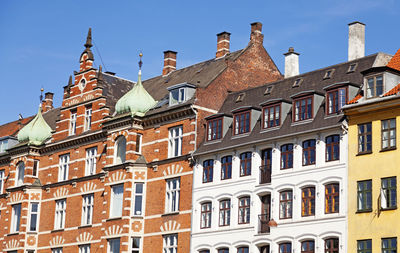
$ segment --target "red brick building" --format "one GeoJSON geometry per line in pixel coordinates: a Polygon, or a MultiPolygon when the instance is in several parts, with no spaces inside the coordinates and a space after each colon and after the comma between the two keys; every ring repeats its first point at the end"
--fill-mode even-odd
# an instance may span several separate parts
{"type": "Polygon", "coordinates": [[[192,178],[191,155],[205,137],[205,116],[217,112],[229,91],[235,91],[281,79],[281,74],[262,45],[261,23],[252,23],[249,43],[244,49],[229,53],[230,34],[226,32],[218,34],[216,58],[181,69],[176,69],[177,52],[165,51],[162,75],[137,83],[116,76],[93,67],[93,56],[90,30],[79,61],[79,69],[64,88],[62,106],[53,109],[53,93],[47,93],[37,116],[10,123],[0,127],[0,250],[4,252],[83,252],[190,252],[192,178]]]}

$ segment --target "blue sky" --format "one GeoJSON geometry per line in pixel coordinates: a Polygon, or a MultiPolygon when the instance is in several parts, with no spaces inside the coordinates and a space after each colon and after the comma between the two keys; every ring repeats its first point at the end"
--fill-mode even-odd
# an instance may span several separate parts
{"type": "Polygon", "coordinates": [[[258,21],[263,23],[264,45],[278,67],[283,73],[284,59],[283,55],[291,45],[300,53],[300,73],[342,62],[347,60],[347,49],[348,23],[358,20],[366,24],[366,55],[382,51],[393,55],[400,46],[399,20],[400,1],[392,0],[325,0],[237,1],[231,0],[207,1],[100,1],[80,1],[76,0],[60,1],[2,0],[0,4],[0,81],[1,111],[0,125],[18,119],[19,112],[26,117],[35,113],[39,102],[40,87],[55,93],[55,105],[60,107],[63,88],[68,82],[68,78],[79,66],[78,60],[82,51],[88,28],[92,27],[94,46],[95,66],[104,65],[106,70],[111,71],[124,78],[136,80],[138,67],[138,52],[143,51],[143,75],[145,79],[161,74],[163,63],[163,50],[173,50],[178,52],[177,67],[180,68],[215,57],[217,32],[227,31],[231,33],[231,51],[245,47],[249,41],[250,23],[258,21]]]}

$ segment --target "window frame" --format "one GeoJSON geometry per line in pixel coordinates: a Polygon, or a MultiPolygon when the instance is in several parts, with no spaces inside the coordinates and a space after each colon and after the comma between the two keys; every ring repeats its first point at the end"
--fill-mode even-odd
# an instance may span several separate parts
{"type": "Polygon", "coordinates": [[[5,187],[5,183],[6,179],[5,174],[5,170],[3,169],[4,170],[0,170],[0,194],[3,194],[5,187]]]}
{"type": "Polygon", "coordinates": [[[391,150],[396,148],[396,118],[391,118],[391,119],[381,120],[381,149],[384,150],[391,150]],[[387,132],[388,136],[387,142],[388,141],[387,147],[384,147],[384,133],[387,132]],[[384,122],[387,122],[388,126],[388,128],[386,129],[384,129],[384,122]],[[391,130],[394,130],[394,137],[393,139],[392,137],[390,133],[391,133],[391,130]],[[391,123],[392,119],[394,121],[394,128],[391,127],[391,123]],[[394,145],[391,145],[391,141],[394,139],[394,145]]]}
{"type": "Polygon", "coordinates": [[[315,165],[316,161],[316,140],[314,139],[309,139],[302,142],[302,165],[305,166],[311,165],[315,165]],[[305,148],[305,146],[307,143],[309,147],[305,148]],[[312,145],[309,145],[313,143],[313,147],[312,145]],[[307,154],[307,158],[306,156],[307,154]]]}
{"type": "Polygon", "coordinates": [[[251,199],[250,196],[243,196],[239,198],[238,199],[238,224],[248,224],[250,223],[251,215],[251,209],[250,204],[251,199]],[[243,201],[245,202],[242,202],[243,201]]]}
{"type": "Polygon", "coordinates": [[[134,214],[132,215],[137,216],[143,216],[144,214],[143,209],[144,191],[145,193],[144,188],[145,184],[142,182],[137,182],[135,183],[134,184],[134,203],[133,201],[134,206],[133,210],[134,214]],[[138,185],[141,185],[142,187],[142,192],[138,192],[138,185]],[[140,203],[140,209],[139,207],[136,203],[140,203]],[[136,210],[139,209],[141,210],[136,210]],[[136,213],[139,212],[141,213],[136,213]]]}
{"type": "Polygon", "coordinates": [[[29,209],[29,222],[28,231],[31,232],[38,232],[39,216],[39,206],[40,208],[39,202],[30,202],[29,209]],[[33,211],[33,205],[36,205],[36,211],[33,211]],[[33,221],[34,221],[34,229],[32,229],[33,221]],[[33,218],[34,214],[36,217],[34,220],[33,218]]]}
{"type": "Polygon", "coordinates": [[[382,253],[391,252],[397,252],[397,237],[390,237],[386,238],[382,238],[381,241],[381,245],[382,253]],[[384,248],[384,241],[387,241],[388,243],[388,247],[386,248],[384,248]],[[395,247],[393,247],[393,246],[393,241],[394,239],[395,247]]]}
{"type": "Polygon", "coordinates": [[[215,119],[211,119],[207,121],[207,133],[206,137],[207,141],[211,141],[218,140],[222,138],[223,122],[222,118],[217,118],[215,119]]]}
{"type": "Polygon", "coordinates": [[[230,155],[228,155],[221,158],[221,180],[231,179],[232,177],[232,161],[233,157],[230,155]],[[229,177],[227,176],[228,174],[229,176],[229,177]]]}
{"type": "Polygon", "coordinates": [[[357,181],[357,212],[371,212],[372,210],[373,203],[372,202],[372,180],[371,179],[367,180],[357,181]],[[363,188],[361,190],[360,188],[361,184],[363,188]],[[368,207],[368,202],[370,203],[370,207],[368,207]],[[368,182],[370,187],[368,190],[368,182]],[[360,202],[361,200],[361,204],[360,206],[360,202]]]}
{"type": "Polygon", "coordinates": [[[326,115],[338,114],[342,108],[348,101],[348,87],[337,87],[337,88],[329,90],[326,93],[326,115]],[[341,96],[340,92],[343,91],[344,89],[344,93],[345,97],[344,100],[344,104],[341,103],[341,96]],[[330,94],[333,94],[333,101],[331,105],[332,100],[330,94]]]}
{"type": "Polygon", "coordinates": [[[135,149],[135,153],[136,152],[139,154],[143,153],[142,152],[142,147],[143,135],[138,133],[136,133],[135,149]]]}
{"type": "Polygon", "coordinates": [[[16,186],[20,186],[24,184],[25,167],[25,163],[21,161],[17,165],[15,180],[16,178],[15,185],[16,186]]]}
{"type": "Polygon", "coordinates": [[[387,210],[396,209],[397,207],[397,177],[395,176],[393,177],[389,177],[381,178],[381,210],[387,210]],[[385,189],[386,189],[388,196],[386,195],[385,199],[386,203],[386,207],[382,207],[382,199],[384,195],[385,197],[385,189]],[[386,180],[387,182],[387,187],[385,188],[384,189],[383,185],[386,180]],[[395,204],[393,205],[391,204],[392,200],[394,200],[395,204]],[[393,187],[392,183],[393,181],[395,185],[393,187]]]}
{"type": "Polygon", "coordinates": [[[385,90],[385,80],[384,75],[383,73],[380,73],[376,74],[368,76],[365,77],[365,95],[366,99],[370,99],[378,97],[381,95],[383,95],[385,90]],[[382,94],[377,94],[377,79],[378,77],[382,77],[382,94]],[[373,79],[373,92],[371,96],[368,96],[368,90],[369,84],[368,84],[370,79],[373,79]]]}
{"type": "Polygon", "coordinates": [[[77,127],[76,128],[77,116],[77,109],[72,109],[74,110],[70,110],[69,128],[69,134],[70,136],[75,135],[76,135],[76,131],[77,127]]]}
{"type": "Polygon", "coordinates": [[[223,199],[219,201],[219,226],[221,227],[230,225],[231,211],[231,200],[229,199],[223,199]]]}
{"type": "Polygon", "coordinates": [[[243,247],[238,247],[237,249],[237,253],[249,253],[249,247],[247,246],[241,246],[243,247]]]}
{"type": "Polygon", "coordinates": [[[63,248],[62,247],[58,247],[56,248],[52,248],[51,251],[53,253],[63,253],[63,248]]]}
{"type": "Polygon", "coordinates": [[[166,234],[168,235],[163,235],[163,252],[176,253],[177,253],[178,243],[178,234],[166,234]],[[173,243],[171,246],[171,237],[173,239],[173,243]]]}
{"type": "Polygon", "coordinates": [[[233,134],[234,136],[248,133],[251,131],[251,125],[250,127],[251,119],[251,115],[250,110],[244,110],[246,111],[241,111],[234,114],[233,130],[233,134]],[[243,119],[242,120],[241,116],[244,115],[243,119]]]}
{"type": "Polygon", "coordinates": [[[262,112],[262,129],[267,129],[275,127],[279,127],[281,124],[281,116],[282,108],[281,103],[276,103],[266,106],[264,106],[262,112]],[[272,125],[270,124],[271,120],[271,111],[272,107],[274,111],[273,114],[273,121],[272,119],[273,124],[272,125]],[[278,115],[277,117],[277,109],[279,110],[278,115]],[[266,111],[268,110],[268,115],[266,115],[266,111]]]}
{"type": "Polygon", "coordinates": [[[38,159],[34,159],[33,161],[32,176],[34,177],[38,177],[39,166],[40,162],[38,159]]]}
{"type": "Polygon", "coordinates": [[[172,127],[168,129],[169,134],[168,139],[168,158],[170,158],[177,157],[182,155],[182,150],[183,144],[182,146],[183,134],[183,126],[181,125],[173,127],[172,127]]]}
{"type": "Polygon", "coordinates": [[[97,147],[86,148],[85,168],[85,176],[93,175],[96,174],[97,158],[97,147]]]}
{"type": "Polygon", "coordinates": [[[110,253],[120,253],[121,251],[121,241],[120,239],[122,238],[111,238],[107,240],[107,252],[110,253]],[[113,248],[114,246],[118,246],[118,250],[116,252],[113,248]],[[114,242],[118,242],[118,244],[117,244],[114,242]]]}
{"type": "Polygon", "coordinates": [[[298,122],[303,121],[314,118],[314,114],[313,110],[314,106],[314,95],[307,95],[309,96],[304,96],[294,99],[293,100],[293,122],[298,122]],[[301,106],[302,108],[301,101],[307,101],[304,103],[306,103],[304,108],[305,110],[305,114],[304,112],[305,118],[303,119],[301,118],[302,112],[301,106]],[[311,110],[309,115],[308,103],[308,99],[311,99],[310,110],[311,110]],[[297,107],[297,102],[299,103],[299,107],[297,107]],[[298,115],[298,119],[296,119],[296,115],[298,115]]]}
{"type": "Polygon", "coordinates": [[[339,213],[340,205],[340,184],[336,182],[332,182],[334,183],[329,183],[325,185],[325,214],[338,213],[339,213]],[[329,188],[331,188],[331,193],[329,193],[329,188]],[[335,201],[335,197],[337,196],[337,201],[335,201]],[[337,191],[335,188],[337,185],[337,191]],[[333,188],[333,192],[332,190],[333,188]]]}
{"type": "Polygon", "coordinates": [[[92,105],[88,105],[90,106],[85,106],[85,116],[84,127],[84,131],[88,131],[91,130],[92,118],[92,105]]]}
{"type": "Polygon", "coordinates": [[[373,129],[372,128],[372,122],[365,122],[367,123],[358,124],[357,126],[358,132],[358,154],[365,154],[372,153],[372,147],[373,143],[372,134],[373,129]],[[370,131],[368,131],[368,125],[370,125],[370,131]],[[368,142],[368,135],[370,139],[370,142],[368,142]],[[362,139],[366,140],[363,143],[362,139]],[[370,147],[370,149],[367,148],[370,147]],[[362,133],[360,132],[363,131],[362,133]],[[370,146],[367,145],[369,144],[370,146]]]}
{"type": "Polygon", "coordinates": [[[306,241],[302,241],[300,247],[301,253],[314,253],[315,251],[315,241],[313,240],[304,240],[306,241]],[[303,245],[307,245],[305,249],[303,246],[303,245]]]}
{"type": "Polygon", "coordinates": [[[283,170],[293,168],[293,164],[294,154],[293,155],[294,144],[290,143],[282,145],[281,144],[280,150],[281,154],[281,158],[280,169],[283,170]],[[286,151],[281,151],[285,148],[283,147],[286,147],[286,151]],[[284,158],[285,156],[285,160],[284,158]],[[289,148],[290,147],[292,148],[289,148]]]}
{"type": "Polygon", "coordinates": [[[127,141],[125,136],[124,135],[120,135],[115,139],[114,152],[114,164],[122,164],[126,162],[126,151],[127,141]],[[121,155],[123,156],[120,156],[121,155]]]}
{"type": "Polygon", "coordinates": [[[290,242],[284,242],[282,243],[281,243],[277,246],[279,246],[278,250],[279,248],[279,253],[292,253],[292,243],[290,242]]]}
{"type": "Polygon", "coordinates": [[[91,248],[90,245],[91,244],[85,244],[81,245],[77,245],[79,246],[79,253],[90,253],[91,248]]]}
{"type": "Polygon", "coordinates": [[[214,161],[213,159],[210,159],[203,161],[203,168],[202,179],[202,183],[208,183],[213,182],[213,175],[214,161]]]}
{"type": "Polygon", "coordinates": [[[201,204],[201,211],[200,228],[202,229],[211,228],[212,216],[212,202],[210,201],[208,201],[201,204]]]}
{"type": "Polygon", "coordinates": [[[54,225],[54,229],[57,230],[63,229],[65,228],[66,212],[66,199],[60,199],[55,201],[55,208],[54,225]]]}
{"type": "Polygon", "coordinates": [[[20,203],[10,206],[12,207],[11,225],[10,228],[10,233],[16,233],[20,231],[21,225],[21,220],[22,204],[20,203]]]}
{"type": "Polygon", "coordinates": [[[131,253],[139,253],[141,249],[142,243],[142,238],[139,236],[132,236],[131,239],[131,253]],[[137,246],[133,245],[135,244],[135,239],[137,239],[138,244],[137,246]]]}
{"type": "Polygon", "coordinates": [[[166,189],[165,208],[165,213],[172,213],[179,212],[180,204],[180,177],[176,178],[166,179],[166,189]],[[177,183],[175,184],[176,188],[173,188],[174,184],[174,180],[177,183]]]}
{"type": "Polygon", "coordinates": [[[93,224],[93,218],[94,200],[94,194],[87,194],[82,196],[82,208],[81,225],[84,226],[90,225],[93,224]]]}
{"type": "Polygon", "coordinates": [[[109,213],[110,218],[115,218],[122,217],[123,213],[124,205],[123,206],[124,200],[124,185],[123,183],[121,184],[116,184],[111,186],[110,207],[110,215],[109,213]],[[112,208],[115,207],[114,203],[118,200],[115,195],[120,193],[115,191],[118,189],[122,189],[121,199],[118,201],[121,201],[120,205],[121,209],[116,209],[112,208]]]}
{"type": "Polygon", "coordinates": [[[363,240],[357,240],[357,253],[372,253],[372,240],[370,239],[367,239],[363,240]],[[362,244],[362,248],[360,247],[362,244]]]}
{"type": "Polygon", "coordinates": [[[279,193],[279,219],[291,219],[293,216],[293,191],[292,189],[288,189],[280,192],[279,193]],[[287,196],[284,198],[283,200],[283,196],[287,196]]]}
{"type": "Polygon", "coordinates": [[[240,177],[246,176],[250,176],[252,171],[252,152],[248,151],[246,152],[244,152],[239,155],[240,161],[240,168],[239,173],[240,171],[240,177]]]}
{"type": "Polygon", "coordinates": [[[69,170],[70,158],[70,154],[68,153],[59,156],[59,161],[58,178],[58,182],[67,181],[68,179],[69,170]]]}
{"type": "Polygon", "coordinates": [[[315,190],[316,192],[315,186],[308,186],[301,189],[302,197],[302,217],[315,216],[315,190]],[[307,196],[306,194],[307,192],[307,196]]]}
{"type": "Polygon", "coordinates": [[[336,134],[334,134],[325,137],[325,161],[327,162],[336,161],[340,160],[340,135],[336,134]],[[337,147],[337,159],[335,156],[335,147],[337,147]],[[328,138],[332,138],[332,142],[330,143],[328,143],[328,138]],[[338,140],[338,142],[334,142],[335,138],[336,136],[338,140]],[[332,157],[332,159],[328,159],[331,157],[332,157]]]}
{"type": "Polygon", "coordinates": [[[339,238],[335,237],[331,237],[324,240],[324,252],[327,253],[338,253],[339,251],[340,246],[339,242],[339,238]],[[335,248],[335,245],[336,241],[338,246],[339,247],[335,248]],[[328,249],[328,244],[331,243],[331,245],[328,249]]]}

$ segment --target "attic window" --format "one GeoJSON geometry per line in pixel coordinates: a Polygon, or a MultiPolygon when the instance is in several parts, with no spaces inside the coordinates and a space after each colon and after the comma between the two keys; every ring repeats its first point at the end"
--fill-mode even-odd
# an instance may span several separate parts
{"type": "Polygon", "coordinates": [[[295,80],[292,87],[299,87],[302,82],[302,80],[303,79],[299,78],[295,80]]]}
{"type": "Polygon", "coordinates": [[[264,92],[264,95],[269,95],[273,89],[273,86],[268,86],[264,92]]]}
{"type": "Polygon", "coordinates": [[[182,103],[185,101],[185,88],[181,88],[173,90],[170,93],[170,105],[172,105],[182,103]]]}
{"type": "Polygon", "coordinates": [[[244,96],[245,98],[245,93],[240,93],[237,98],[235,102],[237,102],[235,103],[243,101],[244,96]]]}
{"type": "Polygon", "coordinates": [[[329,69],[331,70],[327,70],[323,79],[327,79],[331,78],[335,70],[333,69],[329,69]]]}
{"type": "Polygon", "coordinates": [[[357,67],[357,63],[352,63],[354,64],[350,64],[347,72],[350,73],[350,72],[354,72],[355,71],[357,67]]]}

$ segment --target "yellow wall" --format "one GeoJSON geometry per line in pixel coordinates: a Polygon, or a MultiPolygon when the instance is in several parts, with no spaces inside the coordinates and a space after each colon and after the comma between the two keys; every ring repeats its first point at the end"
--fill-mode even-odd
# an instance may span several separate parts
{"type": "MultiPolygon", "coordinates": [[[[381,238],[390,237],[397,237],[400,233],[400,209],[381,211],[378,216],[378,198],[380,194],[381,178],[397,176],[397,190],[400,186],[399,182],[400,174],[400,147],[399,143],[400,121],[400,109],[388,109],[384,111],[376,111],[355,115],[357,116],[349,116],[349,166],[348,191],[349,197],[348,208],[348,252],[357,252],[357,240],[372,239],[372,252],[381,252],[381,238]],[[367,180],[372,178],[372,212],[362,213],[357,213],[357,181],[367,180]],[[396,118],[396,150],[381,152],[381,120],[396,118]],[[357,124],[366,123],[372,121],[372,154],[358,155],[358,143],[357,124]]],[[[398,192],[397,194],[397,205],[399,205],[398,192]]]]}

